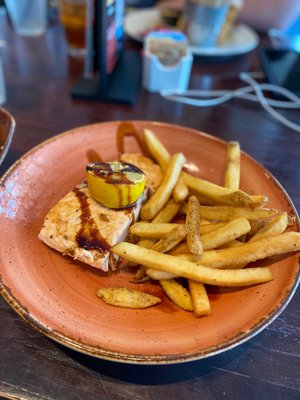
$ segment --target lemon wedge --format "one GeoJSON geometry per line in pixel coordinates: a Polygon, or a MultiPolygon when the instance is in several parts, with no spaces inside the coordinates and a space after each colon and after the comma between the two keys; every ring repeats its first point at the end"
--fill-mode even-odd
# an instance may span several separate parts
{"type": "Polygon", "coordinates": [[[130,163],[116,162],[102,163],[104,162],[92,162],[87,165],[87,184],[92,197],[106,207],[114,209],[126,208],[136,202],[143,192],[145,187],[145,175],[140,169],[130,163]]]}

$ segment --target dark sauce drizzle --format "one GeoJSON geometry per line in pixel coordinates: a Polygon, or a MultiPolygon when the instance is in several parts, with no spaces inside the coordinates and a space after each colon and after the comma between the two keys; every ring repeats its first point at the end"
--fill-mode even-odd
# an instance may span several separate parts
{"type": "Polygon", "coordinates": [[[88,149],[86,152],[86,155],[89,162],[103,162],[102,158],[98,152],[92,149],[88,149]]]}
{"type": "Polygon", "coordinates": [[[119,156],[124,153],[125,153],[125,144],[124,146],[125,138],[126,136],[130,136],[134,137],[144,155],[149,157],[150,155],[147,146],[143,137],[137,130],[134,125],[134,124],[128,121],[121,121],[118,126],[116,135],[117,143],[117,149],[119,156]]]}
{"type": "Polygon", "coordinates": [[[87,171],[92,171],[95,176],[101,177],[105,179],[106,183],[113,184],[126,184],[131,185],[134,183],[126,176],[126,172],[143,173],[139,168],[132,164],[123,162],[123,167],[121,171],[114,171],[109,163],[99,162],[91,162],[86,167],[87,171]]]}
{"type": "Polygon", "coordinates": [[[88,250],[97,250],[104,253],[110,250],[110,247],[104,238],[100,234],[95,222],[91,215],[87,196],[79,189],[75,187],[73,190],[80,203],[81,215],[81,227],[76,236],[76,240],[79,247],[88,250]]]}

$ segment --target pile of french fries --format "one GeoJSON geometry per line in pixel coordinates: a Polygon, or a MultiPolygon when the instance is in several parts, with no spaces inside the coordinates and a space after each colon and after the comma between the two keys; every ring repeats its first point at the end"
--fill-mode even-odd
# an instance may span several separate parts
{"type": "Polygon", "coordinates": [[[205,285],[229,286],[238,287],[264,283],[273,279],[270,267],[259,267],[247,266],[252,262],[277,255],[300,251],[300,233],[292,231],[288,228],[294,223],[293,219],[285,213],[266,207],[267,197],[262,195],[250,195],[240,189],[240,147],[238,142],[228,142],[223,187],[193,176],[183,170],[186,159],[183,153],[171,155],[153,132],[145,129],[144,136],[147,147],[154,160],[159,164],[163,173],[161,184],[142,207],[140,215],[140,221],[133,224],[130,229],[130,236],[138,239],[134,242],[122,242],[112,247],[112,252],[134,265],[140,266],[135,276],[137,282],[152,279],[158,281],[166,294],[177,307],[193,312],[196,317],[210,315],[211,307],[205,285]]]}

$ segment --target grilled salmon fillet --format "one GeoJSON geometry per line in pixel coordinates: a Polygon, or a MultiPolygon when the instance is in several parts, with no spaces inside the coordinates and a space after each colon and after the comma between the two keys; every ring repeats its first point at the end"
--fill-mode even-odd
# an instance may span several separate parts
{"type": "MultiPolygon", "coordinates": [[[[57,204],[52,207],[46,216],[41,230],[38,236],[44,243],[65,255],[71,256],[72,258],[83,262],[91,266],[108,272],[109,268],[114,269],[115,261],[111,252],[110,248],[119,242],[124,241],[128,233],[130,225],[137,219],[143,202],[146,198],[147,189],[137,202],[129,208],[118,210],[110,209],[103,206],[98,202],[92,198],[86,183],[77,186],[63,197],[57,204]]],[[[138,160],[140,164],[144,162],[148,168],[142,168],[137,165],[145,174],[148,183],[148,174],[152,176],[151,181],[151,190],[154,190],[160,182],[161,178],[161,172],[158,166],[148,159],[152,163],[142,160],[146,158],[139,155],[138,160]],[[157,177],[154,177],[158,170],[157,177]]]]}
{"type": "Polygon", "coordinates": [[[121,210],[114,210],[105,207],[92,198],[86,184],[82,184],[77,186],[63,197],[48,213],[45,218],[42,228],[39,234],[39,239],[51,247],[63,253],[103,271],[108,271],[112,261],[110,258],[110,248],[117,243],[125,239],[131,224],[138,216],[142,203],[142,198],[134,206],[121,210]]]}
{"type": "Polygon", "coordinates": [[[151,190],[149,191],[154,192],[159,185],[162,179],[162,173],[161,169],[159,165],[154,163],[149,157],[145,157],[138,153],[125,153],[120,156],[120,161],[130,163],[136,166],[143,171],[146,176],[146,186],[151,190]]]}

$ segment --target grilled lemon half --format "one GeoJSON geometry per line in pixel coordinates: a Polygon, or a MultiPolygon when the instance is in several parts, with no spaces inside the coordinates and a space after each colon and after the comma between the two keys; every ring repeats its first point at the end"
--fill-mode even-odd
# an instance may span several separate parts
{"type": "Polygon", "coordinates": [[[145,174],[137,167],[132,164],[123,162],[110,162],[106,163],[102,162],[92,162],[87,165],[87,182],[89,191],[94,199],[106,207],[116,209],[126,208],[135,203],[142,194],[144,190],[146,181],[145,174]]]}

